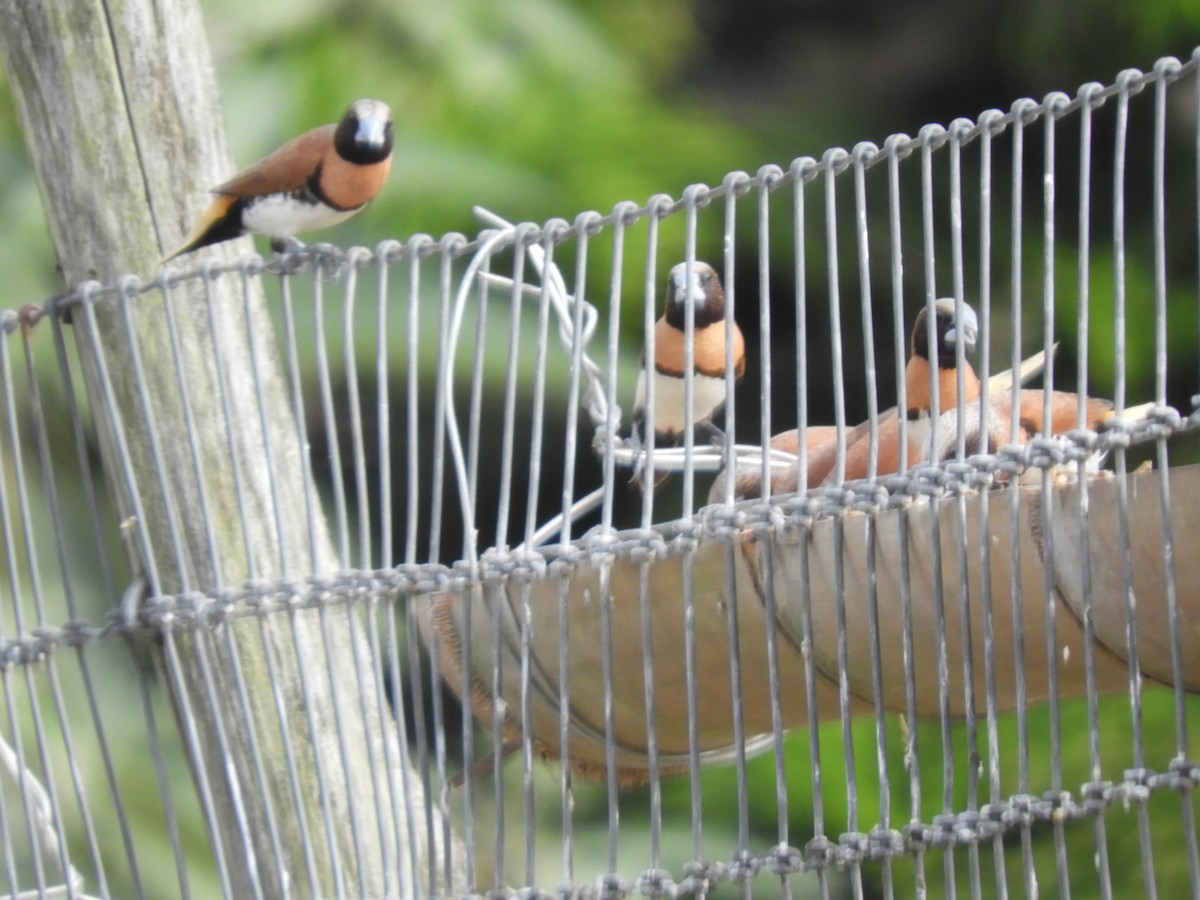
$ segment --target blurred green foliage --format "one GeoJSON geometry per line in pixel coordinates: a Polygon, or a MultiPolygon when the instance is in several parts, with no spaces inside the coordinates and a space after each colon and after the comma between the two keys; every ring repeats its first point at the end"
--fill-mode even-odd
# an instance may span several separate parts
{"type": "MultiPolygon", "coordinates": [[[[1123,67],[1148,67],[1162,54],[1188,56],[1200,40],[1200,7],[1190,0],[1033,0],[930,3],[868,0],[839,4],[758,0],[735,4],[709,0],[439,0],[430,4],[389,0],[206,0],[203,6],[236,159],[245,165],[296,132],[333,119],[356,96],[379,96],[397,111],[397,144],[391,184],[365,213],[323,239],[372,245],[385,237],[477,231],[470,207],[480,203],[514,220],[542,221],[666,192],[677,197],[689,182],[718,183],[726,173],[811,154],[941,122],[1095,80],[1109,82],[1123,67]]],[[[5,307],[16,307],[60,290],[33,179],[22,146],[10,96],[0,93],[0,263],[9,284],[5,307]]],[[[1171,231],[1170,344],[1173,401],[1181,406],[1195,389],[1197,343],[1194,116],[1171,130],[1168,163],[1184,225],[1171,231]]],[[[1129,261],[1129,400],[1139,402],[1152,381],[1148,234],[1130,235],[1142,253],[1129,261]]],[[[1091,256],[1091,373],[1094,383],[1112,386],[1112,245],[1098,239],[1091,256]]],[[[577,785],[578,871],[605,867],[606,796],[599,786],[577,785]]],[[[172,863],[161,829],[155,782],[147,778],[142,802],[129,809],[149,871],[167,875],[150,895],[167,896],[172,863]]],[[[789,840],[802,846],[813,830],[807,735],[788,738],[789,840]]],[[[751,845],[761,852],[777,840],[774,767],[762,758],[749,766],[751,845]]],[[[848,826],[840,729],[832,723],[822,730],[826,833],[835,837],[848,826]]],[[[705,847],[722,856],[737,846],[734,772],[727,767],[703,775],[705,809],[727,812],[726,827],[708,827],[705,847]]],[[[673,779],[664,786],[664,856],[675,866],[690,856],[687,779],[673,779]]],[[[1155,804],[1167,825],[1155,830],[1160,897],[1187,891],[1186,861],[1178,845],[1181,822],[1155,804]]],[[[1108,816],[1115,896],[1142,890],[1137,844],[1124,833],[1135,812],[1108,816]]],[[[1064,712],[1062,773],[1067,788],[1087,780],[1086,708],[1072,703],[1064,712]]],[[[625,871],[644,864],[649,806],[644,791],[621,796],[625,871]]],[[[1144,715],[1145,743],[1162,762],[1175,742],[1168,695],[1151,690],[1144,715]]],[[[1086,822],[1069,828],[1070,869],[1082,896],[1090,892],[1094,844],[1086,822]]],[[[1056,268],[1058,327],[1070,336],[1078,306],[1076,260],[1064,257],[1056,268]]],[[[906,820],[906,791],[897,720],[889,723],[894,825],[906,820]]],[[[1026,323],[1040,324],[1040,249],[1030,243],[1023,280],[1026,323]]],[[[1049,783],[1046,710],[1038,710],[1032,755],[1035,785],[1049,783]]],[[[1048,892],[1055,881],[1052,830],[1039,828],[1034,835],[1040,882],[1048,892]]],[[[543,887],[557,882],[556,824],[544,803],[543,887]]],[[[875,211],[876,285],[886,309],[886,221],[875,211]]],[[[1102,750],[1109,778],[1131,763],[1129,734],[1102,750]]],[[[878,817],[878,785],[863,784],[857,828],[867,831],[878,817]]],[[[753,298],[756,245],[749,238],[738,245],[739,270],[749,276],[741,295],[753,298]]],[[[855,723],[860,770],[873,768],[873,722],[855,723]]],[[[699,257],[721,258],[719,218],[700,231],[699,257]]],[[[997,317],[1006,319],[1011,281],[1002,260],[995,265],[997,317]]],[[[1139,182],[1129,198],[1131,220],[1148,221],[1149,191],[1139,182]]],[[[201,846],[206,842],[197,810],[184,803],[182,830],[201,846]]],[[[1107,731],[1121,732],[1128,701],[1103,703],[1107,731]]],[[[814,294],[810,313],[816,344],[824,339],[825,298],[814,294]]],[[[1006,844],[1010,889],[1020,890],[1020,845],[1006,844]]],[[[213,895],[212,872],[192,865],[195,895],[213,895]]],[[[1040,233],[1040,207],[1027,196],[1026,242],[1040,233]]],[[[921,769],[927,796],[941,795],[940,766],[921,769]]],[[[782,255],[774,297],[790,298],[787,257],[782,255]]],[[[917,236],[917,195],[907,192],[905,222],[917,236]]],[[[741,204],[739,235],[752,235],[753,207],[741,204]]],[[[922,296],[920,266],[906,272],[912,300],[922,296]]],[[[1067,337],[1062,355],[1063,372],[1073,372],[1076,348],[1067,337]]],[[[790,248],[791,234],[780,226],[771,247],[790,248]]],[[[922,723],[923,747],[937,746],[936,730],[922,723]]],[[[809,190],[810,224],[820,208],[820,191],[809,190]]],[[[868,869],[867,894],[878,895],[878,871],[868,869]]],[[[207,190],[180,172],[180,190],[207,190]]],[[[954,792],[956,809],[966,801],[961,773],[954,792]]],[[[1063,152],[1058,165],[1071,173],[1075,158],[1063,152]]],[[[1013,741],[1011,716],[1003,722],[1002,740],[1013,741]]],[[[1072,238],[1074,223],[1060,220],[1064,242],[1072,238]]],[[[897,864],[898,892],[912,889],[897,864]]],[[[751,323],[756,312],[749,302],[738,318],[751,323]]],[[[186,794],[186,775],[180,766],[173,777],[186,794]]],[[[983,882],[989,884],[992,861],[986,851],[983,882]]],[[[800,878],[793,893],[805,894],[812,882],[800,878]]],[[[928,860],[939,886],[941,859],[928,860]]],[[[939,262],[949,264],[949,249],[939,244],[939,262]]],[[[833,893],[849,889],[839,873],[833,893]]],[[[663,257],[683,255],[677,243],[663,257]]]]}

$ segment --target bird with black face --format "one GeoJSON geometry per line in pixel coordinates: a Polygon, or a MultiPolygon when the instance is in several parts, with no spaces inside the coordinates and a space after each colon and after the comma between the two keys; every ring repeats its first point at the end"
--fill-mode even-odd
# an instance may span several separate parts
{"type": "MultiPolygon", "coordinates": [[[[943,298],[934,304],[940,415],[936,431],[932,428],[926,308],[921,310],[912,335],[912,351],[906,374],[910,442],[918,446],[918,460],[938,463],[956,456],[960,433],[966,456],[991,452],[1008,443],[1026,443],[1037,435],[1059,435],[1076,427],[1082,405],[1084,428],[1095,431],[1112,417],[1113,403],[1101,398],[1081,396],[1071,392],[1024,389],[1017,392],[1015,407],[1011,390],[989,390],[985,407],[978,402],[982,393],[979,379],[965,358],[961,370],[957,367],[956,344],[960,340],[967,350],[975,345],[979,324],[973,308],[963,302],[961,322],[955,319],[955,301],[943,298]],[[965,407],[957,410],[957,383],[963,381],[965,407]],[[1043,416],[1048,406],[1050,418],[1043,416]]],[[[1099,466],[1100,456],[1090,462],[1091,469],[1099,466]]]]}
{"type": "MultiPolygon", "coordinates": [[[[976,400],[980,393],[980,381],[969,361],[964,358],[962,369],[958,367],[957,347],[960,343],[968,351],[975,346],[979,329],[976,311],[963,301],[961,322],[956,317],[956,301],[952,298],[940,298],[933,305],[939,411],[953,409],[958,401],[958,382],[962,380],[966,404],[976,400]]],[[[922,459],[926,458],[931,426],[931,363],[928,320],[929,307],[921,307],[911,331],[910,355],[905,372],[909,442],[916,446],[922,459]]]]}
{"type": "MultiPolygon", "coordinates": [[[[1009,443],[1025,444],[1037,435],[1060,435],[1079,426],[1081,408],[1083,428],[1099,431],[1113,415],[1113,403],[1101,398],[1082,396],[1071,392],[1024,389],[1017,392],[1015,406],[1012,390],[989,390],[986,404],[980,404],[981,384],[967,360],[959,371],[956,361],[956,342],[961,340],[967,349],[975,344],[979,325],[973,308],[962,303],[962,321],[956,321],[954,300],[945,299],[935,302],[940,416],[937,429],[932,429],[928,343],[928,332],[923,308],[912,335],[912,352],[906,377],[910,442],[917,444],[919,461],[943,462],[957,455],[960,435],[966,456],[992,452],[1009,443]],[[957,409],[957,380],[963,381],[965,407],[957,409]]],[[[1137,418],[1145,413],[1147,406],[1124,411],[1127,418],[1137,418]]],[[[1100,453],[1089,458],[1087,468],[1094,471],[1103,459],[1100,453]]]]}
{"type": "Polygon", "coordinates": [[[375,99],[361,99],[352,103],[338,122],[313,129],[283,145],[273,153],[212,190],[216,197],[180,246],[163,259],[163,263],[182,254],[250,233],[270,236],[272,248],[279,252],[296,243],[294,234],[331,227],[361,211],[381,190],[389,174],[394,137],[392,114],[387,104],[375,99]]]}
{"type": "Polygon", "coordinates": [[[636,387],[633,414],[633,443],[643,445],[647,427],[654,427],[656,447],[677,446],[682,443],[687,428],[704,425],[716,430],[711,421],[726,401],[726,343],[732,343],[735,381],[745,372],[745,341],[735,322],[729,331],[726,326],[724,289],[717,272],[706,262],[676,264],[669,272],[665,309],[654,330],[654,357],[652,371],[642,354],[642,367],[636,387]],[[692,402],[690,412],[685,405],[686,340],[685,329],[688,306],[693,310],[692,402]],[[648,373],[654,383],[654,422],[647,423],[648,373]]]}
{"type": "MultiPolygon", "coordinates": [[[[956,345],[961,341],[966,350],[974,346],[978,333],[978,317],[969,304],[963,303],[961,321],[956,318],[955,301],[946,297],[933,303],[935,337],[938,361],[939,408],[953,408],[956,403],[958,378],[962,378],[967,402],[979,397],[980,382],[969,361],[965,359],[961,372],[957,367],[956,345]]],[[[905,369],[907,445],[904,457],[909,466],[921,460],[930,434],[930,362],[927,307],[920,308],[910,332],[910,353],[905,369]]],[[[870,421],[845,431],[842,478],[847,481],[897,473],[901,462],[900,420],[895,407],[877,416],[873,442],[870,421]]],[[[798,484],[798,470],[791,466],[774,467],[770,488],[772,495],[794,492],[834,482],[838,473],[837,430],[835,426],[809,425],[803,434],[806,463],[806,484],[798,484]]],[[[761,464],[737,466],[734,494],[738,499],[761,496],[761,464]]],[[[799,457],[801,434],[794,429],[773,436],[769,449],[799,457]]],[[[723,497],[725,473],[721,474],[710,493],[710,502],[717,502],[723,497]]],[[[1017,377],[1023,380],[1041,367],[1034,359],[1024,364],[1017,377]]],[[[992,377],[992,391],[1011,383],[1012,372],[992,377]]]]}
{"type": "MultiPolygon", "coordinates": [[[[929,333],[929,310],[923,306],[916,316],[910,334],[910,353],[905,369],[906,448],[901,457],[901,420],[896,407],[879,414],[872,429],[870,420],[845,431],[841,475],[844,482],[898,473],[902,457],[908,466],[924,461],[944,459],[947,447],[952,454],[956,435],[958,382],[962,380],[966,405],[964,422],[969,451],[977,426],[982,385],[965,354],[961,370],[957,365],[957,346],[961,343],[966,352],[973,348],[979,336],[978,317],[970,304],[964,302],[959,320],[954,299],[942,298],[933,303],[934,331],[938,359],[939,425],[936,446],[932,444],[929,333]]],[[[799,465],[773,464],[769,488],[772,495],[786,494],[834,483],[839,476],[836,426],[808,425],[803,432],[793,429],[773,436],[768,449],[799,458],[803,439],[805,481],[801,485],[799,465]]],[[[1035,377],[1044,369],[1046,354],[1040,352],[1023,361],[1019,368],[991,375],[987,383],[993,421],[1002,421],[1012,386],[1035,377]]],[[[736,500],[762,496],[761,461],[739,464],[735,469],[734,496],[736,500]]],[[[724,500],[727,473],[723,470],[709,493],[710,504],[724,500]]],[[[1021,391],[1022,404],[1041,402],[1042,391],[1021,391]]],[[[1069,405],[1060,399],[1066,395],[1055,394],[1055,409],[1069,405]]],[[[1089,416],[1097,401],[1088,400],[1089,416]]]]}
{"type": "MultiPolygon", "coordinates": [[[[980,396],[981,383],[966,354],[974,348],[979,334],[978,316],[970,304],[963,302],[959,319],[954,298],[940,298],[932,304],[934,338],[936,349],[939,411],[954,410],[957,403],[959,382],[963,385],[964,402],[969,404],[980,396]],[[957,347],[961,344],[965,352],[962,367],[958,366],[957,347]]],[[[929,336],[929,307],[922,306],[914,320],[910,335],[910,350],[905,369],[906,460],[909,466],[928,459],[931,424],[931,360],[929,336]]],[[[875,470],[870,472],[871,440],[869,423],[865,422],[849,432],[846,439],[844,478],[850,480],[897,473],[900,465],[900,424],[894,410],[880,416],[877,428],[875,470]]],[[[994,393],[1000,383],[1011,385],[1012,373],[1005,373],[990,380],[994,393]]],[[[831,463],[822,481],[828,484],[835,480],[837,470],[831,463]]],[[[833,451],[833,441],[825,441],[826,459],[833,451]]],[[[1017,373],[1019,380],[1026,377],[1023,371],[1017,373]]]]}

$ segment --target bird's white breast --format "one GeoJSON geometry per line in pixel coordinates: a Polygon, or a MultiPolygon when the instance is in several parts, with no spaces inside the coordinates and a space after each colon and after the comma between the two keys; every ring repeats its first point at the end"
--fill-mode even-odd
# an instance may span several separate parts
{"type": "Polygon", "coordinates": [[[242,218],[243,226],[249,232],[275,237],[290,237],[298,233],[328,228],[349,218],[357,212],[358,208],[350,210],[336,210],[323,203],[312,203],[289,194],[274,194],[251,199],[244,209],[242,218]]]}
{"type": "MultiPolygon", "coordinates": [[[[685,411],[685,378],[655,373],[655,430],[659,433],[683,433],[687,426],[685,411]]],[[[710,418],[726,400],[726,383],[724,378],[695,374],[693,378],[693,411],[690,422],[694,426],[710,418]]],[[[635,395],[635,409],[644,411],[647,403],[646,374],[643,370],[639,375],[635,395]]]]}
{"type": "Polygon", "coordinates": [[[907,419],[907,434],[909,443],[919,448],[919,457],[917,461],[921,462],[928,461],[930,449],[931,418],[929,410],[920,410],[916,417],[907,419]]]}

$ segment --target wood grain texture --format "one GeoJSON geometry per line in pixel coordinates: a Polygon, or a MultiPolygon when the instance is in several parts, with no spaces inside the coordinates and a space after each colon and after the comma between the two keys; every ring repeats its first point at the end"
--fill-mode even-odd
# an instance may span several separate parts
{"type": "MultiPolygon", "coordinates": [[[[334,571],[339,565],[320,510],[306,507],[311,481],[261,293],[255,283],[244,297],[237,277],[214,285],[212,317],[198,284],[174,286],[167,297],[179,338],[177,367],[163,298],[157,294],[96,303],[93,312],[73,309],[73,330],[100,437],[101,452],[123,520],[140,511],[125,543],[136,568],[150,574],[153,595],[238,586],[248,578],[294,578],[334,571]],[[221,404],[222,373],[233,412],[228,428],[221,404]],[[189,436],[185,397],[197,426],[189,436]],[[134,377],[135,358],[145,370],[144,384],[134,377]],[[120,475],[126,460],[134,476],[132,484],[120,475]],[[235,473],[246,503],[239,507],[235,473]]],[[[209,837],[221,845],[233,896],[302,894],[397,895],[465,892],[463,884],[430,886],[425,878],[443,869],[411,858],[406,824],[425,820],[420,778],[401,767],[394,723],[365,662],[371,657],[362,629],[341,608],[236,622],[212,632],[178,631],[169,642],[147,642],[168,676],[180,725],[195,721],[195,741],[182,729],[198,783],[208,782],[216,815],[209,837]],[[298,810],[287,774],[274,691],[279,690],[305,790],[298,810]],[[398,797],[384,803],[371,767],[393,770],[398,797]],[[302,815],[312,836],[310,870],[299,828],[302,815]],[[320,797],[329,798],[334,834],[326,836],[320,797]],[[280,846],[268,839],[267,821],[273,810],[280,846]],[[254,759],[248,728],[254,728],[262,766],[254,759]],[[272,655],[274,688],[263,653],[272,655]],[[240,703],[239,670],[247,699],[240,703]]],[[[0,0],[0,47],[32,157],[66,290],[92,278],[108,285],[130,272],[152,277],[156,262],[211,200],[203,189],[234,173],[200,12],[194,0],[0,0]]],[[[244,239],[213,250],[226,261],[250,248],[244,239]]],[[[442,835],[440,822],[411,836],[426,855],[426,835],[442,835]]]]}

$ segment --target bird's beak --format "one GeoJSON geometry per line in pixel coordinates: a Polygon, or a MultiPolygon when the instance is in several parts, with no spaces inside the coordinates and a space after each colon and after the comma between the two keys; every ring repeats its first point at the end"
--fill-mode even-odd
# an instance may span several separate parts
{"type": "Polygon", "coordinates": [[[964,306],[962,319],[958,321],[946,332],[945,339],[948,344],[954,344],[961,338],[965,347],[973,347],[976,343],[978,332],[978,319],[973,310],[968,306],[964,306]]]}
{"type": "Polygon", "coordinates": [[[683,298],[699,307],[707,302],[707,295],[701,283],[700,276],[697,272],[693,272],[689,291],[686,280],[686,271],[682,269],[674,275],[675,294],[677,298],[683,298]]]}
{"type": "Polygon", "coordinates": [[[956,326],[949,329],[946,333],[946,341],[951,344],[955,343],[961,338],[966,347],[972,347],[976,344],[977,336],[977,331],[975,327],[969,323],[961,326],[956,326]]]}
{"type": "Polygon", "coordinates": [[[370,146],[383,147],[386,142],[386,120],[382,117],[373,115],[360,120],[356,135],[356,142],[370,146]]]}

